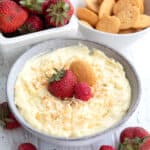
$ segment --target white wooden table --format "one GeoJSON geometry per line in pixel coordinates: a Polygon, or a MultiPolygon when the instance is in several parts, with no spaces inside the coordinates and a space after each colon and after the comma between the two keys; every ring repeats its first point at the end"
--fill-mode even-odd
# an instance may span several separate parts
{"type": "MultiPolygon", "coordinates": [[[[149,33],[134,43],[129,47],[124,49],[119,49],[120,53],[121,53],[130,60],[135,67],[140,77],[142,85],[142,95],[141,102],[136,112],[122,128],[129,126],[142,126],[149,130],[150,132],[150,117],[149,113],[150,109],[150,33],[149,33]]],[[[73,148],[65,147],[61,147],[54,145],[52,145],[41,140],[21,128],[13,131],[8,131],[0,129],[0,150],[17,150],[17,146],[21,143],[26,142],[30,142],[34,144],[38,147],[38,150],[91,150],[98,150],[99,145],[104,144],[109,144],[116,145],[118,136],[119,134],[121,129],[110,135],[105,136],[103,141],[99,141],[99,142],[93,145],[84,147],[73,148]]],[[[0,54],[0,101],[2,101],[6,100],[6,90],[5,92],[6,85],[7,75],[12,64],[18,56],[20,54],[11,57],[9,60],[0,54]]],[[[27,49],[29,48],[24,48],[27,49]]]]}

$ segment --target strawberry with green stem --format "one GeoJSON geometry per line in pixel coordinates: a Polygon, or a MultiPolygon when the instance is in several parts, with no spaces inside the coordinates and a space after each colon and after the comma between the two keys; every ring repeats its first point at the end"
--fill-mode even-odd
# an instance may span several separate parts
{"type": "Polygon", "coordinates": [[[143,138],[149,136],[149,132],[143,128],[141,127],[129,127],[127,128],[126,128],[121,132],[120,137],[120,142],[123,143],[126,139],[130,140],[131,139],[138,138],[136,137],[141,138],[143,138]]]}
{"type": "Polygon", "coordinates": [[[125,139],[125,141],[124,142],[119,144],[119,146],[118,150],[150,150],[150,137],[146,137],[142,138],[137,137],[133,139],[125,139]]]}
{"type": "Polygon", "coordinates": [[[62,26],[68,23],[71,18],[71,17],[73,14],[74,10],[73,6],[69,0],[49,0],[49,3],[48,3],[46,8],[44,12],[45,12],[45,17],[47,24],[47,26],[51,26],[55,27],[62,26]]]}
{"type": "Polygon", "coordinates": [[[150,150],[150,136],[149,132],[144,129],[145,128],[137,127],[129,127],[125,129],[121,132],[120,137],[120,142],[118,150],[150,150]]]}
{"type": "Polygon", "coordinates": [[[73,72],[70,70],[65,70],[63,69],[59,70],[55,69],[55,72],[57,72],[53,74],[49,81],[48,87],[48,91],[53,95],[56,97],[63,99],[71,97],[73,97],[74,91],[74,87],[77,82],[77,79],[73,72]]]}
{"type": "Polygon", "coordinates": [[[39,31],[43,29],[43,22],[40,17],[39,17],[35,15],[33,15],[29,16],[29,17],[26,21],[18,30],[21,34],[23,34],[35,32],[39,31]]]}
{"type": "Polygon", "coordinates": [[[19,127],[20,127],[20,125],[17,120],[16,120],[14,116],[11,112],[10,110],[7,102],[4,102],[0,104],[0,124],[3,128],[10,129],[10,130],[15,129],[19,127]]]}

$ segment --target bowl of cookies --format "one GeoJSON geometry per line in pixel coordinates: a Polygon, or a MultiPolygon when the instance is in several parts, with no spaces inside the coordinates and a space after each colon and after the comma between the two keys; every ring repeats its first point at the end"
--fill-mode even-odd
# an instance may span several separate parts
{"type": "Polygon", "coordinates": [[[87,39],[102,43],[113,48],[118,49],[123,48],[129,45],[150,31],[150,1],[148,0],[116,0],[87,0],[84,2],[79,2],[76,11],[76,15],[78,19],[79,29],[84,36],[88,38],[87,39]]]}

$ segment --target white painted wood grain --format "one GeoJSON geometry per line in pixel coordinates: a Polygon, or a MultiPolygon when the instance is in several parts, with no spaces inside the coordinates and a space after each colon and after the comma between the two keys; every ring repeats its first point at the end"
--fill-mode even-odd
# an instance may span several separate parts
{"type": "MultiPolygon", "coordinates": [[[[150,107],[150,55],[150,33],[137,41],[131,46],[125,49],[120,49],[119,52],[121,53],[130,60],[135,67],[140,77],[142,85],[142,98],[139,106],[136,112],[129,120],[130,121],[126,122],[122,128],[117,130],[115,133],[111,134],[105,136],[103,141],[99,141],[99,142],[93,145],[84,147],[73,148],[61,147],[54,145],[52,145],[48,143],[37,138],[28,132],[23,129],[19,129],[12,131],[12,132],[0,129],[0,150],[17,150],[17,146],[21,143],[26,142],[30,142],[34,144],[38,147],[38,150],[98,150],[99,146],[102,144],[108,144],[117,145],[117,143],[120,131],[125,127],[130,126],[142,126],[149,130],[150,132],[150,125],[149,127],[150,117],[149,113],[150,107]]],[[[7,75],[12,64],[18,56],[20,53],[8,59],[9,58],[4,58],[0,52],[0,101],[2,101],[6,100],[6,94],[5,92],[7,75]]]]}

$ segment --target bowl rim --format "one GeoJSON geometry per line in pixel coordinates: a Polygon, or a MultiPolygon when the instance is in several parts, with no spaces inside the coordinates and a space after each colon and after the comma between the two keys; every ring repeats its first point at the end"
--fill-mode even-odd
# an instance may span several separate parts
{"type": "MultiPolygon", "coordinates": [[[[146,32],[150,31],[150,27],[148,27],[139,31],[132,33],[123,34],[115,33],[104,32],[99,30],[97,30],[94,28],[90,28],[85,25],[83,25],[80,21],[77,16],[75,16],[77,19],[77,21],[80,28],[80,26],[91,32],[101,35],[107,36],[122,37],[127,37],[136,36],[140,34],[146,33],[146,32]]],[[[82,33],[84,34],[83,31],[82,33]]]]}
{"type": "MultiPolygon", "coordinates": [[[[118,52],[114,50],[114,49],[99,43],[88,40],[72,38],[67,39],[63,38],[56,38],[58,39],[53,39],[37,44],[30,48],[23,54],[18,58],[11,68],[9,73],[8,76],[6,89],[7,93],[6,91],[9,106],[12,112],[16,118],[22,125],[22,127],[23,127],[32,133],[37,135],[40,137],[44,137],[47,139],[51,139],[57,141],[75,142],[88,140],[100,137],[101,136],[106,134],[106,133],[114,131],[117,128],[121,127],[133,114],[136,110],[140,102],[141,94],[141,85],[140,80],[137,73],[135,69],[132,65],[129,60],[128,60],[122,55],[118,52]],[[36,47],[37,47],[48,42],[50,42],[55,41],[53,42],[63,41],[72,41],[89,42],[94,44],[95,45],[100,45],[103,47],[108,49],[113,52],[114,55],[117,55],[125,61],[129,66],[132,70],[136,79],[138,87],[137,89],[138,89],[137,99],[134,105],[133,106],[132,111],[128,112],[120,121],[111,127],[104,130],[91,135],[75,138],[71,138],[61,137],[49,135],[33,128],[33,126],[32,128],[28,122],[23,119],[23,117],[19,112],[19,111],[16,106],[14,101],[14,97],[11,97],[10,94],[11,90],[9,88],[10,82],[13,76],[14,67],[15,68],[17,63],[21,61],[22,58],[26,57],[26,55],[36,47]]],[[[31,58],[34,57],[33,55],[31,58]]],[[[46,53],[46,50],[45,51],[46,53]]]]}

